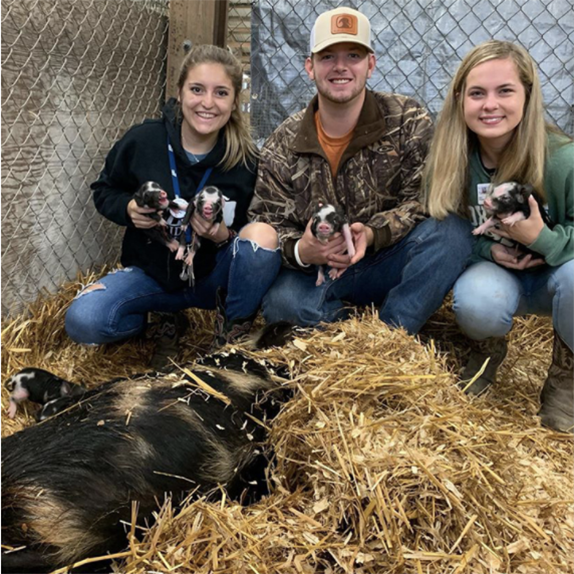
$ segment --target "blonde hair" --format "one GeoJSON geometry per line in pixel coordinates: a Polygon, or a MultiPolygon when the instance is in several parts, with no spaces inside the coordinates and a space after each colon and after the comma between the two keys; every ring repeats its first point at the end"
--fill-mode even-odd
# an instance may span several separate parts
{"type": "Polygon", "coordinates": [[[198,45],[191,48],[182,63],[178,79],[178,94],[183,89],[189,73],[195,66],[206,63],[213,63],[222,65],[232,84],[234,91],[234,107],[229,120],[224,128],[225,132],[226,150],[220,164],[225,172],[240,163],[249,168],[249,160],[254,160],[259,153],[251,135],[250,129],[241,111],[241,93],[243,78],[242,66],[235,56],[225,49],[212,45],[198,45]]]}
{"type": "Polygon", "coordinates": [[[534,61],[524,48],[505,41],[490,40],[472,49],[462,61],[450,85],[436,128],[425,170],[426,194],[426,207],[432,217],[442,219],[450,212],[463,212],[466,206],[469,171],[469,155],[478,143],[476,135],[467,127],[464,117],[464,95],[467,78],[471,70],[480,64],[491,60],[511,58],[514,63],[525,92],[525,102],[522,118],[500,158],[498,167],[493,177],[493,182],[515,181],[531,184],[544,199],[543,179],[548,131],[560,131],[545,123],[541,86],[534,61]]]}

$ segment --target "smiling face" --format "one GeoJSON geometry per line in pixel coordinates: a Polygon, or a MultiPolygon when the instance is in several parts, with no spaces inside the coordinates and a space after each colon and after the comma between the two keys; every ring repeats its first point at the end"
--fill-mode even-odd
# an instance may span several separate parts
{"type": "Polygon", "coordinates": [[[468,128],[476,134],[482,146],[493,147],[503,149],[510,140],[515,129],[522,120],[526,98],[525,89],[519,78],[517,67],[511,58],[488,60],[476,66],[469,72],[465,83],[463,103],[464,111],[464,118],[468,128]]]}
{"type": "Polygon", "coordinates": [[[334,103],[347,104],[363,97],[367,79],[371,77],[375,64],[375,56],[360,45],[351,43],[340,43],[331,46],[307,59],[305,67],[310,79],[316,82],[319,97],[334,103]]]}
{"type": "Polygon", "coordinates": [[[195,148],[188,151],[196,151],[206,144],[214,144],[220,131],[227,123],[235,106],[235,92],[232,82],[223,65],[216,63],[202,63],[191,68],[177,98],[180,100],[183,117],[182,128],[182,136],[184,147],[199,146],[195,148]]]}

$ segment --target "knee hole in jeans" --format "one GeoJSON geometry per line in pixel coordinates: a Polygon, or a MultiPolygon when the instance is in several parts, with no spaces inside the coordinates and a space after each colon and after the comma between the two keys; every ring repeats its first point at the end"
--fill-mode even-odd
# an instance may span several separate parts
{"type": "Polygon", "coordinates": [[[105,290],[106,288],[105,284],[99,283],[95,283],[93,284],[88,286],[80,292],[78,294],[75,299],[77,299],[89,293],[94,291],[105,290]]]}
{"type": "Polygon", "coordinates": [[[256,222],[247,225],[241,230],[239,235],[240,239],[247,239],[256,243],[261,247],[267,249],[276,249],[279,245],[277,233],[270,225],[260,222],[256,222]]]}

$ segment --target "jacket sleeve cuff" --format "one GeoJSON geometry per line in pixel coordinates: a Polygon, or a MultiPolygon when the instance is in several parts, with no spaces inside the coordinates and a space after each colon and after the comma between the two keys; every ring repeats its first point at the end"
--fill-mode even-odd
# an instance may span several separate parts
{"type": "Polygon", "coordinates": [[[127,196],[123,194],[116,197],[115,202],[111,210],[112,212],[108,218],[120,225],[131,227],[135,227],[128,213],[127,209],[128,205],[132,198],[131,196],[127,196]]]}
{"type": "Polygon", "coordinates": [[[310,265],[303,267],[298,263],[295,254],[295,247],[298,239],[291,238],[283,241],[282,243],[283,257],[291,268],[299,270],[308,273],[312,272],[314,266],[310,265]]]}
{"type": "Polygon", "coordinates": [[[496,243],[490,239],[486,237],[481,237],[475,244],[473,252],[473,259],[481,259],[494,262],[494,259],[492,255],[492,246],[496,243]]]}
{"type": "Polygon", "coordinates": [[[382,228],[371,228],[373,232],[374,239],[372,247],[373,252],[377,252],[381,249],[388,246],[391,240],[391,232],[388,225],[382,228]]]}
{"type": "Polygon", "coordinates": [[[546,226],[544,226],[536,240],[526,247],[540,254],[545,257],[549,254],[550,250],[547,248],[553,246],[555,236],[552,231],[546,226]]]}

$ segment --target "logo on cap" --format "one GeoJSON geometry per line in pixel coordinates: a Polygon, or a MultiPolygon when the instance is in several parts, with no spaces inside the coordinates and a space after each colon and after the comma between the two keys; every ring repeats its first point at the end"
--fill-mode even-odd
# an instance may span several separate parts
{"type": "Polygon", "coordinates": [[[341,34],[358,35],[358,20],[356,16],[352,14],[336,14],[331,17],[331,34],[341,34]]]}

